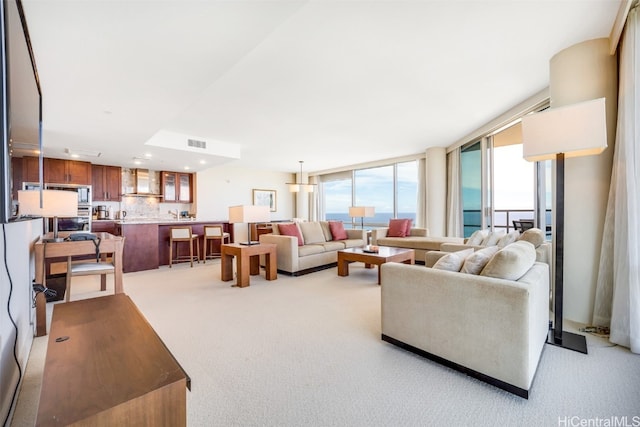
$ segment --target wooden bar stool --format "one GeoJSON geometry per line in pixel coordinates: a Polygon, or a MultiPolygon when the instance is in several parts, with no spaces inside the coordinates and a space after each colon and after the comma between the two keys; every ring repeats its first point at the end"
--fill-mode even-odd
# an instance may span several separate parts
{"type": "Polygon", "coordinates": [[[170,243],[169,260],[169,267],[171,268],[173,262],[190,261],[191,267],[193,267],[193,263],[194,257],[199,264],[200,254],[200,248],[198,242],[198,235],[192,233],[191,226],[177,226],[170,228],[169,245],[170,243]],[[179,255],[179,249],[178,245],[181,243],[188,243],[189,247],[189,255],[179,255]],[[173,259],[173,252],[174,242],[176,246],[176,257],[173,259]],[[194,243],[195,244],[197,256],[193,254],[194,243]]]}
{"type": "Polygon", "coordinates": [[[223,227],[220,225],[204,225],[204,242],[203,246],[204,250],[203,261],[205,264],[207,258],[213,258],[222,256],[220,252],[213,252],[215,246],[213,241],[219,240],[221,246],[224,243],[230,243],[230,234],[223,231],[223,227]]]}

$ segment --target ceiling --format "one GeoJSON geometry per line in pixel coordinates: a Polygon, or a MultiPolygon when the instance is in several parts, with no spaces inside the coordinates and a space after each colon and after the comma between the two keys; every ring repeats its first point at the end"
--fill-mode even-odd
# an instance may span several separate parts
{"type": "Polygon", "coordinates": [[[548,86],[548,61],[558,51],[585,40],[609,36],[620,2],[613,0],[528,1],[524,0],[430,0],[206,1],[184,0],[23,0],[43,93],[43,140],[46,157],[68,157],[67,150],[86,154],[80,158],[95,163],[164,170],[199,170],[222,164],[295,173],[303,159],[305,173],[424,152],[430,146],[448,146],[548,86]],[[206,142],[206,148],[188,148],[188,139],[206,142]]]}

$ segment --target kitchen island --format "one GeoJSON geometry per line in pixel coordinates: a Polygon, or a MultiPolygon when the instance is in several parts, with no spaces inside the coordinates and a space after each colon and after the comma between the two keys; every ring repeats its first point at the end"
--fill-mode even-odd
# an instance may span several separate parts
{"type": "MultiPolygon", "coordinates": [[[[233,225],[226,221],[214,220],[210,221],[183,219],[179,220],[155,219],[128,219],[124,220],[112,220],[114,227],[114,234],[126,237],[123,256],[123,269],[125,273],[159,268],[159,265],[169,265],[169,231],[172,226],[191,226],[193,234],[198,234],[198,243],[201,249],[200,254],[204,254],[203,241],[204,225],[221,225],[224,231],[229,233],[231,242],[234,241],[233,225]]],[[[102,221],[93,221],[94,224],[102,221]]]]}

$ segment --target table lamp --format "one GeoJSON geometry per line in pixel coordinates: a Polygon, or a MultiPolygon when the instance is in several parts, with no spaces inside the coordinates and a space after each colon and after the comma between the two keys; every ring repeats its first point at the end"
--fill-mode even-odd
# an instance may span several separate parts
{"type": "Polygon", "coordinates": [[[349,208],[349,216],[353,218],[356,217],[361,217],[361,228],[364,229],[363,222],[364,217],[375,217],[375,207],[354,206],[349,208]]]}
{"type": "Polygon", "coordinates": [[[259,241],[251,241],[251,236],[250,227],[252,223],[265,222],[270,222],[270,206],[240,205],[229,207],[229,223],[247,223],[247,242],[240,242],[241,245],[246,245],[259,244],[259,241]]]}
{"type": "Polygon", "coordinates": [[[63,240],[58,234],[58,217],[74,217],[78,216],[78,194],[74,191],[50,190],[20,190],[18,193],[18,211],[21,216],[29,216],[49,218],[53,218],[53,238],[47,238],[41,239],[45,242],[59,242],[63,240]]]}
{"type": "Polygon", "coordinates": [[[605,98],[601,98],[580,103],[551,109],[538,113],[524,116],[522,120],[523,152],[525,159],[529,161],[556,159],[556,185],[555,228],[555,276],[554,299],[554,325],[548,336],[547,343],[587,354],[586,337],[568,332],[562,330],[563,314],[563,267],[564,245],[564,158],[601,154],[607,146],[605,98]]]}

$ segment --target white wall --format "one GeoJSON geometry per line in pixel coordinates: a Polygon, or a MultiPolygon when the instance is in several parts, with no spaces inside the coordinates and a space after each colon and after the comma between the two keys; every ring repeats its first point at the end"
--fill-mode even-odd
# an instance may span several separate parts
{"type": "Polygon", "coordinates": [[[607,117],[608,147],[601,155],[566,159],[565,164],[565,229],[564,252],[564,288],[563,311],[565,318],[587,324],[591,323],[599,263],[602,235],[610,182],[617,116],[617,67],[616,56],[609,55],[609,41],[605,38],[582,42],[557,53],[550,61],[550,86],[551,108],[603,97],[606,97],[607,117]]]}
{"type": "MultiPolygon", "coordinates": [[[[276,190],[276,211],[271,213],[271,220],[284,220],[293,218],[295,211],[295,199],[293,193],[290,193],[286,184],[294,179],[290,173],[248,169],[229,166],[218,166],[197,173],[196,200],[197,220],[228,220],[228,207],[239,205],[252,205],[252,189],[276,190]]],[[[246,224],[237,224],[234,230],[236,242],[246,240],[247,229],[246,224]]]]}
{"type": "Polygon", "coordinates": [[[16,332],[7,311],[7,305],[10,295],[10,313],[17,326],[17,355],[23,374],[25,370],[34,334],[34,311],[32,307],[32,280],[35,276],[34,264],[33,245],[42,233],[42,220],[32,220],[3,224],[0,232],[0,289],[0,416],[4,419],[10,410],[10,405],[13,392],[18,381],[18,368],[14,359],[13,351],[16,332]],[[9,272],[7,276],[7,267],[9,272]]]}

